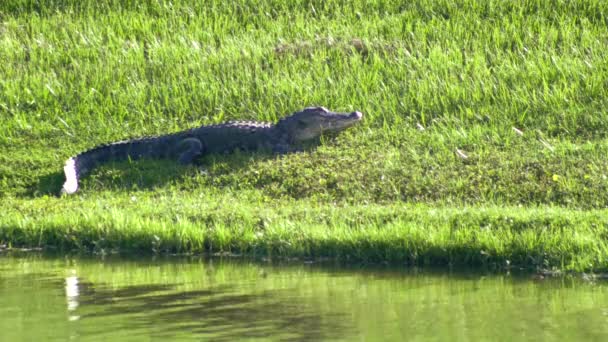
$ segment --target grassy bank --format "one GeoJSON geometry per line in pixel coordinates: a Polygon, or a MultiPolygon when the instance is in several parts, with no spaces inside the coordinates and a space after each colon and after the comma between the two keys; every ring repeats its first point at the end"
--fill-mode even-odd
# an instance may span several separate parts
{"type": "Polygon", "coordinates": [[[317,204],[307,201],[278,201],[260,197],[259,193],[217,194],[184,198],[172,192],[148,194],[143,197],[127,197],[105,192],[90,198],[70,200],[56,199],[39,199],[13,202],[14,206],[0,223],[0,242],[8,242],[17,246],[38,246],[62,251],[85,250],[106,253],[121,251],[148,253],[198,253],[207,252],[241,254],[267,258],[335,258],[342,261],[361,263],[387,263],[399,265],[429,265],[480,266],[491,268],[523,267],[535,269],[551,269],[607,271],[608,257],[608,219],[603,211],[579,211],[560,208],[466,207],[456,209],[423,205],[343,205],[317,204]],[[225,206],[226,202],[237,202],[238,206],[225,206]]]}
{"type": "Polygon", "coordinates": [[[608,202],[608,116],[606,112],[608,101],[608,3],[599,0],[542,2],[520,1],[344,1],[248,1],[237,5],[217,0],[194,5],[181,1],[146,1],[123,4],[117,1],[8,1],[0,3],[0,199],[3,211],[0,235],[4,243],[82,248],[112,240],[108,248],[151,250],[149,237],[157,235],[170,251],[228,250],[238,252],[309,256],[339,256],[362,260],[406,262],[505,263],[507,259],[525,265],[579,269],[606,269],[604,208],[608,202]],[[61,188],[63,160],[97,144],[137,136],[158,134],[235,119],[272,121],[308,105],[323,105],[334,110],[359,110],[365,113],[364,123],[313,151],[280,157],[260,155],[206,156],[201,167],[180,167],[168,162],[125,163],[101,168],[85,180],[75,198],[57,199],[49,195],[61,188]],[[273,235],[263,235],[259,243],[253,230],[265,216],[272,218],[273,235]],[[456,216],[458,229],[467,238],[451,235],[456,216]],[[494,238],[499,253],[484,245],[494,238]],[[191,213],[181,220],[173,212],[191,213]],[[179,243],[182,230],[189,243],[179,243]],[[287,227],[299,227],[292,237],[287,227]],[[230,244],[219,242],[228,233],[230,244]]]}

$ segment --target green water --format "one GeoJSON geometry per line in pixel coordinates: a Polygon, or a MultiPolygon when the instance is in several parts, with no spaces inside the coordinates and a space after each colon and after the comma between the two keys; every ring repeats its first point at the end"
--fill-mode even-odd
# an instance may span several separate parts
{"type": "Polygon", "coordinates": [[[555,278],[539,280],[530,276],[492,275],[377,269],[340,268],[305,264],[275,265],[258,262],[245,262],[232,259],[172,258],[145,259],[46,257],[39,255],[0,255],[0,341],[75,341],[100,340],[115,341],[206,340],[221,341],[246,340],[354,340],[435,341],[529,340],[533,341],[608,340],[608,283],[584,281],[580,278],[555,278]]]}

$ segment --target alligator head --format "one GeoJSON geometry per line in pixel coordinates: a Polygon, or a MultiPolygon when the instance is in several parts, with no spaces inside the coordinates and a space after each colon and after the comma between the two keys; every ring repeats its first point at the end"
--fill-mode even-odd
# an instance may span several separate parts
{"type": "Polygon", "coordinates": [[[362,119],[363,114],[357,111],[350,113],[344,113],[332,112],[323,107],[308,107],[303,110],[281,120],[277,124],[277,128],[288,136],[290,143],[300,143],[317,138],[326,133],[332,133],[341,131],[353,125],[362,119]]]}

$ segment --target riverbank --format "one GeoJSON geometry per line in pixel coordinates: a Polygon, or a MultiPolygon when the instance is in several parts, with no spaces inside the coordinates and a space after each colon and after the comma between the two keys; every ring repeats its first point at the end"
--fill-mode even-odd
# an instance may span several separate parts
{"type": "Polygon", "coordinates": [[[321,205],[308,201],[284,201],[268,200],[251,193],[247,195],[217,194],[185,198],[169,193],[122,196],[107,192],[93,198],[61,199],[39,199],[9,202],[9,212],[0,219],[0,242],[15,247],[39,247],[62,251],[90,251],[98,253],[124,252],[133,253],[229,253],[265,258],[298,258],[309,260],[330,258],[353,263],[382,263],[423,266],[440,265],[467,266],[504,269],[512,267],[540,270],[608,271],[608,222],[604,211],[567,210],[557,207],[520,208],[516,207],[473,207],[449,208],[424,205],[321,205]]]}
{"type": "Polygon", "coordinates": [[[467,264],[479,266],[605,271],[608,192],[608,60],[606,15],[608,2],[596,0],[538,3],[495,1],[347,1],[302,2],[254,0],[239,4],[229,2],[149,1],[126,3],[115,1],[8,1],[0,3],[0,190],[0,245],[74,250],[197,253],[205,251],[306,258],[327,257],[363,262],[410,264],[467,264]],[[362,111],[363,122],[310,151],[280,156],[246,154],[205,156],[198,166],[182,167],[171,161],[142,161],[103,165],[83,179],[79,192],[70,197],[54,198],[62,185],[64,160],[96,145],[136,137],[162,134],[230,120],[274,121],[312,104],[338,111],[362,111]]]}

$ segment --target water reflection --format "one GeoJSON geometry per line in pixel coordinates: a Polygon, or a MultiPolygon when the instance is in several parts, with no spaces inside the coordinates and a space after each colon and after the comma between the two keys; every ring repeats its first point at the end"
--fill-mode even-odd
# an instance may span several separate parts
{"type": "Polygon", "coordinates": [[[220,341],[250,339],[275,340],[500,340],[608,340],[608,287],[605,282],[590,283],[577,278],[551,278],[532,280],[532,276],[494,275],[486,276],[478,274],[413,272],[405,270],[340,268],[297,265],[280,266],[247,262],[189,259],[147,260],[66,258],[0,258],[0,267],[4,270],[0,275],[0,341],[28,340],[100,340],[123,341],[160,339],[177,340],[187,339],[220,341]]]}
{"type": "Polygon", "coordinates": [[[145,332],[155,331],[155,335],[169,337],[185,333],[211,337],[216,341],[231,341],[244,338],[266,338],[296,340],[321,340],[342,338],[357,330],[345,323],[344,314],[335,313],[321,318],[318,312],[305,303],[293,299],[285,301],[289,294],[287,290],[267,290],[256,293],[243,293],[230,286],[217,286],[209,289],[178,291],[177,286],[182,284],[160,284],[138,285],[116,288],[107,284],[93,283],[74,276],[66,277],[66,295],[70,320],[114,322],[112,326],[105,324],[88,324],[87,334],[92,334],[98,337],[118,329],[126,329],[145,332]]]}
{"type": "MultiPolygon", "coordinates": [[[[67,310],[70,314],[77,309],[79,305],[78,301],[79,293],[80,293],[78,285],[79,284],[78,277],[74,275],[66,277],[65,282],[65,289],[67,305],[67,310]]],[[[70,321],[74,321],[79,319],[78,315],[71,314],[67,317],[70,321]]],[[[72,273],[76,274],[76,271],[72,269],[72,273]]]]}

